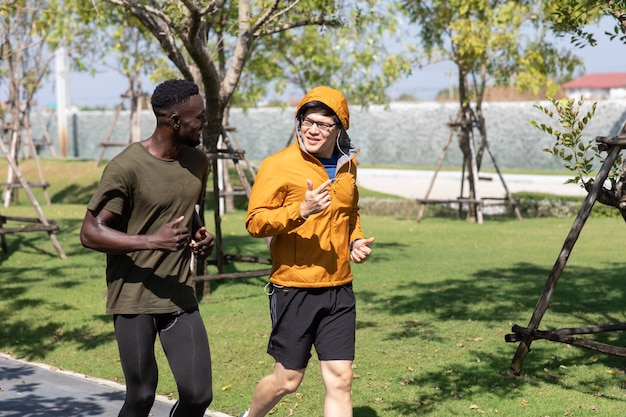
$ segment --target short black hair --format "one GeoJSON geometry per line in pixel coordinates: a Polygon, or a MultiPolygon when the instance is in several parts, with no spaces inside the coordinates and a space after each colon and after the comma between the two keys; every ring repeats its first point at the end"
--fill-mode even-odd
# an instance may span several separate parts
{"type": "Polygon", "coordinates": [[[194,82],[182,79],[172,79],[163,82],[156,87],[151,98],[151,105],[156,116],[162,115],[164,111],[174,106],[188,101],[190,97],[199,94],[199,88],[194,82]]]}
{"type": "Polygon", "coordinates": [[[329,106],[324,103],[320,101],[311,101],[302,105],[298,111],[296,118],[301,122],[302,122],[305,114],[310,110],[314,110],[320,113],[325,116],[333,118],[334,122],[343,127],[341,122],[339,118],[333,110],[329,106]]]}

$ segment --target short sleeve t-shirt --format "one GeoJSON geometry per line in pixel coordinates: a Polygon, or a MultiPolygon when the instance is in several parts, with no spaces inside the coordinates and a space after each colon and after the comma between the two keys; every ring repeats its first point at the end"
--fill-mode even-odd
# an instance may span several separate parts
{"type": "MultiPolygon", "coordinates": [[[[157,158],[150,154],[141,143],[133,143],[107,164],[96,192],[88,204],[88,209],[97,213],[103,208],[122,217],[120,230],[131,235],[154,233],[166,224],[181,216],[186,217],[177,227],[188,227],[191,231],[194,206],[203,199],[209,163],[205,154],[195,148],[183,147],[176,159],[166,160],[157,158]]],[[[108,254],[106,271],[107,287],[107,314],[152,314],[167,313],[195,307],[197,302],[190,276],[191,251],[186,247],[176,252],[165,252],[150,250],[137,251],[119,255],[108,254]]]]}

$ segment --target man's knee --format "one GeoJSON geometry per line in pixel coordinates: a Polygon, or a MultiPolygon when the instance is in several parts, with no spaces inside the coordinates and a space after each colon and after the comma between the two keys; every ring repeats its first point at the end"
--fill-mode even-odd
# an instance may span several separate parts
{"type": "Polygon", "coordinates": [[[284,394],[291,394],[297,391],[302,381],[301,379],[295,378],[294,379],[290,379],[284,380],[282,384],[281,385],[282,389],[284,392],[284,394]]]}
{"type": "Polygon", "coordinates": [[[292,370],[286,369],[280,364],[276,364],[274,376],[276,383],[280,388],[282,395],[290,394],[296,392],[300,385],[303,379],[304,374],[304,370],[292,370]]]}
{"type": "Polygon", "coordinates": [[[322,362],[322,375],[327,390],[335,390],[341,392],[350,392],[352,387],[353,373],[352,374],[351,362],[347,361],[342,361],[332,362],[322,362]]]}
{"type": "Polygon", "coordinates": [[[201,389],[189,390],[184,390],[180,392],[180,401],[186,405],[195,408],[203,408],[205,409],[209,406],[213,399],[213,394],[212,389],[208,386],[203,387],[198,387],[201,389]]]}
{"type": "MultiPolygon", "coordinates": [[[[156,397],[155,393],[147,390],[141,390],[143,391],[130,396],[127,394],[125,401],[124,408],[122,409],[131,410],[133,412],[129,415],[141,415],[149,413],[154,403],[156,397]]],[[[122,412],[120,415],[124,415],[122,412]]]]}

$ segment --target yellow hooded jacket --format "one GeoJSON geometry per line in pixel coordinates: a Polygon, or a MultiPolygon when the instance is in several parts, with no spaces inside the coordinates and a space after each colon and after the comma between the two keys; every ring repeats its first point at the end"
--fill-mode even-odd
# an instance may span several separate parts
{"type": "MultiPolygon", "coordinates": [[[[301,141],[298,126],[297,131],[298,141],[264,160],[257,174],[249,201],[246,228],[253,237],[271,237],[270,251],[273,267],[269,282],[279,285],[302,288],[316,288],[338,286],[350,283],[353,279],[350,264],[350,242],[364,237],[360,224],[356,178],[356,157],[358,151],[344,130],[340,136],[341,154],[333,183],[329,186],[331,190],[331,205],[323,211],[305,219],[300,216],[300,204],[304,199],[308,179],[312,180],[314,189],[328,179],[328,174],[317,158],[307,152],[301,141]]],[[[349,125],[349,113],[345,97],[339,91],[326,87],[318,87],[308,92],[298,106],[298,111],[306,102],[321,101],[336,113],[346,130],[349,125]]]]}

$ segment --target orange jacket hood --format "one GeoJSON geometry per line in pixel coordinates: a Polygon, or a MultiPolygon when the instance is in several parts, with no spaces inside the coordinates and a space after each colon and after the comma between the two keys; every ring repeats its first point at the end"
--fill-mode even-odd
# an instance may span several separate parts
{"type": "Polygon", "coordinates": [[[333,110],[341,122],[344,130],[348,130],[349,126],[349,110],[347,101],[345,97],[340,91],[324,86],[320,86],[314,88],[307,93],[300,102],[297,107],[296,114],[297,115],[304,104],[314,101],[318,101],[323,103],[333,110]]]}

